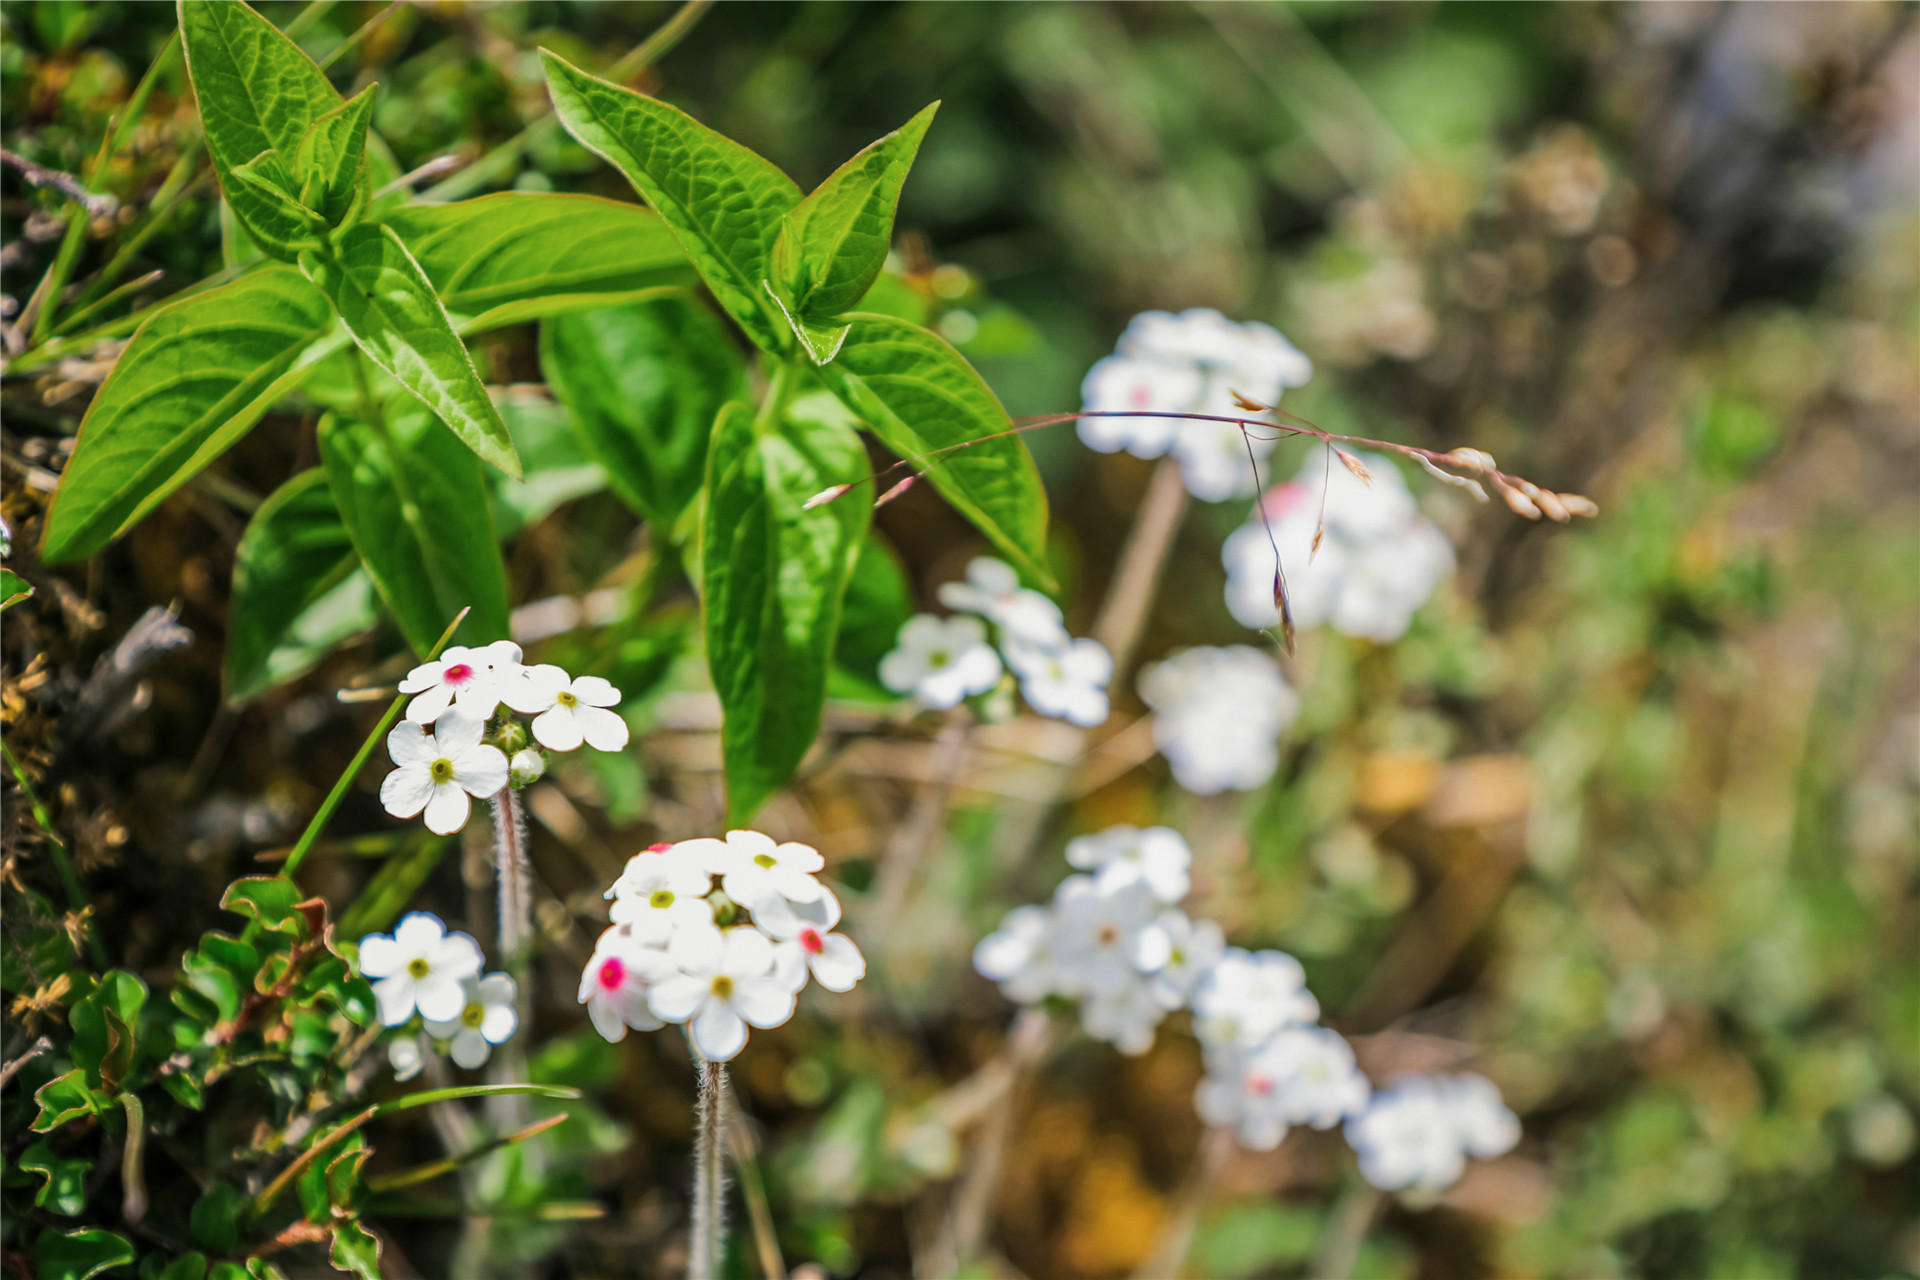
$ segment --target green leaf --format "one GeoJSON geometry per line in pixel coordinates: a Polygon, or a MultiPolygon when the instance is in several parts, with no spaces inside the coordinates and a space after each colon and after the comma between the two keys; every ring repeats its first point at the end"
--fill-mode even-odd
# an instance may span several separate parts
{"type": "Polygon", "coordinates": [[[370,625],[374,619],[368,579],[359,575],[361,608],[320,609],[359,568],[359,559],[333,501],[323,468],[311,468],[293,477],[268,497],[251,518],[236,551],[227,634],[227,695],[234,704],[243,703],[272,686],[302,674],[323,656],[328,645],[370,625]]]}
{"type": "Polygon", "coordinates": [[[302,204],[320,215],[330,227],[339,228],[351,225],[363,213],[369,192],[365,169],[367,137],[377,86],[370,85],[344,105],[320,117],[306,131],[293,154],[292,170],[302,204]]]}
{"type": "MultiPolygon", "coordinates": [[[[208,1272],[208,1260],[204,1254],[192,1252],[175,1259],[157,1274],[154,1280],[206,1280],[208,1272]]],[[[233,1270],[244,1275],[236,1266],[233,1270]]]]}
{"type": "MultiPolygon", "coordinates": [[[[875,530],[870,529],[860,548],[843,604],[841,624],[834,652],[835,661],[848,670],[869,680],[877,679],[879,661],[895,646],[899,629],[915,612],[911,587],[898,555],[875,530]]],[[[841,501],[859,501],[852,496],[841,501]]]]}
{"type": "Polygon", "coordinates": [[[473,1097],[518,1094],[552,1098],[577,1099],[581,1097],[580,1090],[568,1087],[526,1083],[462,1086],[416,1092],[378,1105],[375,1110],[378,1115],[382,1116],[439,1102],[473,1097]]]}
{"type": "Polygon", "coordinates": [[[266,931],[288,934],[294,940],[304,939],[307,931],[305,915],[297,908],[306,896],[292,880],[279,877],[245,877],[230,884],[222,897],[220,908],[255,920],[266,931]]]}
{"type": "Polygon", "coordinates": [[[895,213],[901,189],[922,140],[940,104],[935,101],[894,132],[868,146],[833,173],[787,215],[774,250],[775,282],[785,291],[797,319],[804,324],[830,320],[855,307],[880,275],[889,250],[895,213]]]}
{"type": "Polygon", "coordinates": [[[51,563],[88,556],[119,536],[234,443],[325,354],[333,317],[324,298],[293,269],[272,267],[155,310],[135,334],[85,414],[72,458],[62,475],[41,545],[42,560],[51,563]]]}
{"type": "Polygon", "coordinates": [[[31,597],[34,593],[34,588],[21,577],[10,569],[0,569],[0,612],[31,597]]]}
{"type": "Polygon", "coordinates": [[[403,851],[389,858],[360,891],[339,921],[336,932],[339,937],[356,940],[371,932],[386,928],[398,915],[439,863],[449,840],[423,830],[417,833],[403,851]]]}
{"type": "Polygon", "coordinates": [[[36,1239],[33,1250],[35,1274],[39,1280],[87,1280],[109,1269],[130,1265],[137,1255],[131,1243],[117,1234],[97,1228],[67,1232],[45,1229],[36,1239]]]}
{"type": "Polygon", "coordinates": [[[48,1132],[82,1116],[99,1112],[106,1102],[88,1087],[86,1069],[77,1068],[48,1082],[35,1093],[34,1098],[40,1109],[30,1128],[34,1132],[48,1132]]]}
{"type": "Polygon", "coordinates": [[[126,1029],[136,1026],[148,994],[146,986],[134,973],[116,969],[103,976],[85,997],[75,1002],[69,1010],[69,1022],[75,1034],[70,1048],[74,1062],[87,1070],[90,1082],[98,1087],[104,1080],[110,1084],[123,1077],[131,1059],[131,1034],[126,1029]],[[116,1045],[115,1019],[120,1023],[120,1045],[116,1045]],[[117,1048],[123,1056],[113,1061],[117,1048]]]}
{"type": "Polygon", "coordinates": [[[499,408],[516,441],[525,471],[524,481],[514,482],[489,472],[496,535],[504,539],[537,522],[564,503],[608,488],[607,472],[586,451],[580,436],[571,425],[571,415],[561,406],[543,397],[512,396],[504,399],[499,408]]]}
{"type": "Polygon", "coordinates": [[[459,609],[472,606],[457,635],[460,643],[481,644],[508,634],[506,575],[489,516],[487,490],[479,463],[429,416],[418,412],[395,417],[385,440],[366,424],[345,419],[325,418],[319,432],[320,450],[332,495],[359,555],[388,609],[417,653],[428,653],[459,609]]]}
{"type": "Polygon", "coordinates": [[[237,1246],[239,1235],[239,1216],[248,1199],[237,1187],[225,1182],[216,1182],[193,1204],[190,1215],[190,1228],[197,1242],[215,1254],[230,1254],[237,1246]]]}
{"type": "Polygon", "coordinates": [[[772,300],[791,331],[814,364],[823,365],[832,361],[838,353],[849,332],[850,325],[833,321],[815,322],[804,319],[783,302],[771,281],[765,283],[765,291],[772,300]]]}
{"type": "Polygon", "coordinates": [[[291,162],[307,132],[324,116],[341,106],[340,96],[314,62],[287,37],[247,5],[229,0],[180,0],[180,27],[188,70],[199,103],[205,140],[229,206],[249,235],[267,252],[289,262],[310,237],[309,220],[289,211],[260,188],[241,179],[236,171],[270,151],[291,162]]]}
{"type": "Polygon", "coordinates": [[[766,799],[789,780],[817,734],[843,596],[871,516],[869,503],[837,502],[804,511],[806,500],[863,465],[866,455],[857,435],[845,425],[793,421],[768,434],[756,434],[752,412],[736,402],[721,409],[709,454],[701,555],[702,593],[709,666],[723,709],[722,744],[729,822],[743,825],[766,799]]]}
{"type": "Polygon", "coordinates": [[[362,224],[338,234],[331,253],[302,253],[299,266],[335,307],[357,345],[378,365],[437,415],[475,453],[517,480],[522,472],[511,439],[449,317],[422,270],[390,228],[362,224]]]}
{"type": "Polygon", "coordinates": [[[65,1216],[76,1216],[82,1212],[87,1198],[85,1184],[87,1175],[92,1166],[92,1160],[63,1158],[55,1153],[50,1143],[44,1139],[31,1144],[18,1158],[19,1169],[42,1175],[43,1185],[35,1192],[34,1204],[65,1216]]]}
{"type": "MultiPolygon", "coordinates": [[[[1025,444],[1010,432],[1011,421],[993,393],[969,364],[942,338],[907,321],[881,315],[854,314],[851,333],[837,360],[819,370],[828,387],[895,453],[926,474],[933,486],[1027,576],[1050,588],[1054,583],[1044,561],[1047,514],[1046,494],[1025,444]],[[969,447],[950,449],[969,441],[982,441],[969,447]]],[[[860,478],[864,465],[831,479],[842,482],[860,478]]]]}
{"type": "Polygon", "coordinates": [[[658,215],[642,207],[584,195],[503,193],[444,205],[416,204],[395,210],[383,220],[403,239],[449,311],[476,318],[462,326],[463,333],[571,310],[607,305],[628,295],[679,284],[691,278],[677,239],[658,215]]]}
{"type": "Polygon", "coordinates": [[[282,232],[287,238],[273,247],[282,251],[294,253],[320,244],[325,220],[301,203],[295,193],[295,180],[290,167],[278,153],[269,151],[244,164],[234,167],[233,176],[237,181],[236,190],[285,224],[282,232]]]}
{"type": "Polygon", "coordinates": [[[329,1260],[336,1270],[353,1273],[365,1280],[382,1280],[379,1269],[380,1241],[353,1219],[344,1219],[335,1223],[329,1260]]]}
{"type": "Polygon", "coordinates": [[[541,364],[551,390],[568,411],[590,454],[601,464],[616,495],[662,531],[670,531],[703,482],[709,433],[722,404],[747,397],[746,369],[720,321],[704,306],[680,292],[642,303],[556,317],[541,324],[541,364]]]}
{"type": "Polygon", "coordinates": [[[661,101],[591,76],[542,49],[549,87],[563,125],[583,144],[618,168],[668,224],[715,297],[761,348],[778,353],[787,346],[786,328],[762,287],[772,274],[771,255],[784,215],[801,202],[799,188],[773,164],[661,101]]]}

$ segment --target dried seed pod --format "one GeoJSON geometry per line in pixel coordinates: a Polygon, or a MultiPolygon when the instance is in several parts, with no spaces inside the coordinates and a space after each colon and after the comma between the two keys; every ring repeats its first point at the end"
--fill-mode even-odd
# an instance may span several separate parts
{"type": "Polygon", "coordinates": [[[1577,494],[1563,493],[1557,495],[1562,505],[1570,515],[1590,518],[1597,517],[1599,510],[1597,504],[1587,497],[1577,494]]]}
{"type": "Polygon", "coordinates": [[[1373,478],[1370,472],[1356,456],[1336,447],[1334,451],[1347,469],[1370,488],[1373,478]]]}
{"type": "Polygon", "coordinates": [[[1476,481],[1470,478],[1455,475],[1440,468],[1424,455],[1414,454],[1415,458],[1426,471],[1436,478],[1453,486],[1465,489],[1471,493],[1477,501],[1484,503],[1490,500],[1483,487],[1476,481]]]}
{"type": "Polygon", "coordinates": [[[1448,452],[1445,456],[1451,461],[1469,471],[1481,474],[1490,474],[1498,469],[1492,456],[1480,450],[1468,447],[1458,447],[1448,452]]]}
{"type": "Polygon", "coordinates": [[[1541,510],[1529,496],[1497,475],[1490,475],[1501,497],[1514,512],[1529,519],[1538,520],[1542,515],[1541,510]]]}
{"type": "Polygon", "coordinates": [[[1276,610],[1280,618],[1283,647],[1290,658],[1295,652],[1295,626],[1282,572],[1276,567],[1274,578],[1274,601],[1276,610]]]}
{"type": "Polygon", "coordinates": [[[810,498],[802,505],[802,511],[810,510],[840,497],[851,489],[851,484],[843,483],[831,486],[821,491],[810,498]]]}
{"type": "Polygon", "coordinates": [[[874,502],[875,510],[883,506],[901,496],[910,488],[919,477],[918,473],[905,478],[880,495],[874,502]]]}
{"type": "Polygon", "coordinates": [[[1230,391],[1230,395],[1236,407],[1249,412],[1268,412],[1274,407],[1252,399],[1236,391],[1230,391]]]}

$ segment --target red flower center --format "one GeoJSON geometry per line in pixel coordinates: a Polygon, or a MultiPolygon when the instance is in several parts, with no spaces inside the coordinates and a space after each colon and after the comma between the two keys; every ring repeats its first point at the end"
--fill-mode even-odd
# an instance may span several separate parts
{"type": "Polygon", "coordinates": [[[446,668],[443,673],[444,680],[448,683],[456,685],[462,685],[472,678],[473,672],[472,667],[464,663],[458,663],[446,668]]]}
{"type": "Polygon", "coordinates": [[[1257,1096],[1265,1097],[1273,1093],[1274,1085],[1271,1079],[1261,1076],[1252,1076],[1247,1081],[1247,1087],[1249,1091],[1257,1096]]]}
{"type": "Polygon", "coordinates": [[[601,965],[598,975],[599,983],[603,989],[611,991],[621,986],[624,982],[626,974],[624,963],[617,957],[608,957],[601,965]]]}
{"type": "Polygon", "coordinates": [[[799,938],[804,950],[811,954],[820,954],[824,949],[824,940],[816,929],[809,927],[801,930],[799,938]]]}
{"type": "Polygon", "coordinates": [[[648,846],[646,852],[657,853],[671,851],[674,846],[670,843],[661,842],[648,846]]]}
{"type": "Polygon", "coordinates": [[[1151,389],[1144,385],[1136,385],[1131,392],[1131,402],[1136,409],[1144,409],[1148,407],[1151,399],[1151,389]]]}

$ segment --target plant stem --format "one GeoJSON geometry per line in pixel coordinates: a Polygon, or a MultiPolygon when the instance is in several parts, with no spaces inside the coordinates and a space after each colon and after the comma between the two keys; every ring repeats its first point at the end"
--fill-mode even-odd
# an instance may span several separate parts
{"type": "Polygon", "coordinates": [[[951,710],[930,749],[929,776],[907,818],[889,842],[877,872],[872,904],[866,913],[875,950],[884,955],[891,950],[915,872],[940,842],[953,786],[965,763],[972,724],[972,713],[964,704],[951,710]]]}
{"type": "Polygon", "coordinates": [[[529,874],[525,851],[526,827],[523,807],[511,787],[503,787],[490,801],[493,822],[498,900],[497,943],[503,965],[511,972],[522,963],[533,936],[533,924],[529,874]]]}
{"type": "Polygon", "coordinates": [[[726,1133],[729,1147],[740,1181],[763,1277],[767,1280],[789,1280],[781,1252],[763,1180],[760,1175],[755,1138],[737,1098],[729,1093],[729,1123],[726,1133]]]}
{"type": "Polygon", "coordinates": [[[723,1165],[726,1102],[728,1082],[724,1064],[698,1058],[699,1083],[694,1161],[695,1165],[688,1280],[715,1280],[718,1274],[725,1232],[724,1176],[723,1165]]]}
{"type": "Polygon", "coordinates": [[[1166,1212],[1156,1241],[1144,1260],[1133,1273],[1136,1280],[1160,1280],[1179,1275],[1191,1247],[1201,1212],[1220,1170],[1230,1155],[1234,1144],[1232,1130],[1214,1126],[1205,1132],[1191,1168],[1174,1202],[1166,1212]]]}
{"type": "Polygon", "coordinates": [[[1125,673],[1139,641],[1169,553],[1188,504],[1188,495],[1176,460],[1167,457],[1156,466],[1147,491],[1124,544],[1109,590],[1090,634],[1108,649],[1114,660],[1115,682],[1125,673]]]}
{"type": "Polygon", "coordinates": [[[1352,1178],[1342,1191],[1330,1214],[1307,1274],[1310,1280],[1349,1280],[1372,1224],[1385,1198],[1383,1193],[1357,1178],[1352,1178]]]}

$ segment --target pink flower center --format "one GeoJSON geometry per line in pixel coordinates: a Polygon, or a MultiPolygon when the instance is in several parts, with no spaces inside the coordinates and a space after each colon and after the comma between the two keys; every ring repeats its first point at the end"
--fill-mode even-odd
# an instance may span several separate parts
{"type": "Polygon", "coordinates": [[[598,973],[598,982],[603,989],[609,991],[619,988],[624,982],[626,974],[624,963],[617,957],[608,957],[602,964],[598,973]]]}
{"type": "Polygon", "coordinates": [[[443,673],[443,677],[446,683],[457,685],[463,685],[472,678],[473,672],[472,667],[464,663],[458,663],[446,668],[443,673]]]}
{"type": "Polygon", "coordinates": [[[815,929],[808,927],[801,930],[799,938],[804,950],[811,954],[820,954],[824,949],[824,942],[819,932],[815,929]]]}
{"type": "Polygon", "coordinates": [[[652,853],[659,853],[671,851],[674,846],[670,843],[666,843],[662,842],[649,845],[646,851],[652,853]]]}
{"type": "Polygon", "coordinates": [[[1268,1096],[1273,1092],[1274,1085],[1271,1079],[1261,1076],[1252,1076],[1247,1081],[1248,1091],[1257,1096],[1263,1097],[1268,1096]]]}
{"type": "Polygon", "coordinates": [[[1130,399],[1135,409],[1144,409],[1148,407],[1151,399],[1151,389],[1144,385],[1137,385],[1133,388],[1130,399]]]}

